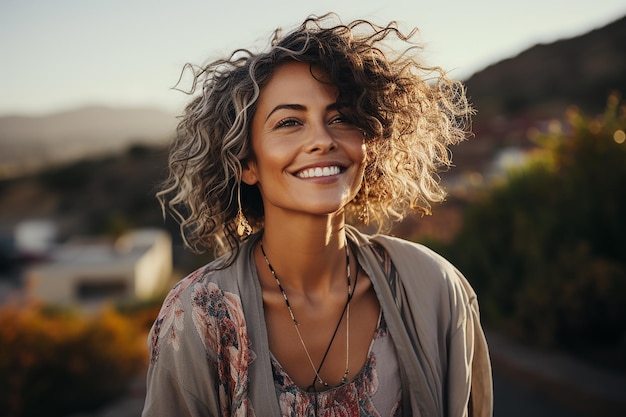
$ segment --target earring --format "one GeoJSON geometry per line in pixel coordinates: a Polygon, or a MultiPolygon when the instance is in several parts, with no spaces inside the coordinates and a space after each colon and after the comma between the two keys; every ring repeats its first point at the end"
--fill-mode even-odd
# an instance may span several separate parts
{"type": "Polygon", "coordinates": [[[364,176],[362,183],[362,188],[361,188],[363,203],[362,202],[361,212],[359,215],[359,219],[365,226],[369,225],[370,218],[369,217],[370,206],[369,203],[369,196],[368,198],[369,190],[367,182],[364,176]]]}
{"type": "Polygon", "coordinates": [[[242,211],[241,196],[241,186],[239,183],[237,196],[238,198],[238,211],[235,220],[237,227],[237,232],[240,237],[243,237],[244,235],[249,236],[252,232],[252,228],[242,211]]]}

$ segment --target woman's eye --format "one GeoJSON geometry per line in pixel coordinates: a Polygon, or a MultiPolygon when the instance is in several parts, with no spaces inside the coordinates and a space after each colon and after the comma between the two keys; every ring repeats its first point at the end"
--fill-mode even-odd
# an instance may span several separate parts
{"type": "Polygon", "coordinates": [[[352,120],[348,117],[344,115],[337,115],[330,120],[330,124],[344,124],[351,125],[353,124],[352,120]]]}
{"type": "Polygon", "coordinates": [[[294,119],[282,119],[284,120],[280,120],[276,125],[276,128],[292,127],[299,126],[300,124],[298,120],[294,119]]]}

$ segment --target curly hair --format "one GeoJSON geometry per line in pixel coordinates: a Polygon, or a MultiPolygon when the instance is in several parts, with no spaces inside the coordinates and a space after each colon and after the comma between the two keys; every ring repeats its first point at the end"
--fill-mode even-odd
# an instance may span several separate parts
{"type": "Polygon", "coordinates": [[[231,261],[237,256],[241,239],[236,233],[237,193],[240,192],[243,213],[255,229],[263,227],[263,206],[258,188],[241,182],[242,167],[251,155],[250,128],[260,92],[278,66],[289,61],[308,63],[322,69],[330,82],[339,90],[338,102],[348,104],[366,140],[366,165],[361,189],[346,209],[349,220],[355,223],[372,221],[382,228],[402,219],[410,211],[429,213],[430,203],[443,200],[445,196],[437,172],[451,164],[448,146],[466,138],[472,111],[460,82],[449,79],[441,68],[424,66],[414,57],[421,47],[411,40],[418,30],[404,34],[394,21],[383,27],[361,19],[344,25],[334,13],[319,17],[310,16],[300,26],[283,36],[279,28],[274,33],[268,51],[257,54],[245,49],[236,50],[228,58],[214,61],[200,68],[187,64],[184,70],[192,70],[193,81],[189,94],[201,91],[186,107],[177,128],[169,159],[169,174],[157,196],[164,212],[170,211],[179,223],[184,243],[198,253],[210,248],[231,253],[231,261]],[[402,42],[406,48],[398,53],[390,44],[402,42]]]}

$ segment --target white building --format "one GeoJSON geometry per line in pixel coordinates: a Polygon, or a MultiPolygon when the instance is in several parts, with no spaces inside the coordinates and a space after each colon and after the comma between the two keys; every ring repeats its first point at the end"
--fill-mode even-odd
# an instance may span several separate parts
{"type": "Polygon", "coordinates": [[[30,220],[18,223],[15,228],[14,233],[15,246],[19,252],[35,255],[46,253],[53,247],[57,238],[57,226],[51,220],[30,220]]]}
{"type": "Polygon", "coordinates": [[[53,251],[49,262],[38,264],[28,270],[25,275],[27,293],[32,298],[53,304],[95,304],[109,300],[135,300],[148,299],[159,294],[165,288],[172,273],[172,245],[170,235],[164,231],[153,229],[145,229],[130,232],[122,236],[112,244],[88,242],[67,244],[59,246],[53,251]]]}

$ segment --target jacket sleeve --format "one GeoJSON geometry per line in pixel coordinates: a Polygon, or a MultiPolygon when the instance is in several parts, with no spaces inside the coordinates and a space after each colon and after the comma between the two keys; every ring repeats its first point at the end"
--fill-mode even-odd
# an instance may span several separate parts
{"type": "Polygon", "coordinates": [[[216,375],[214,363],[208,358],[207,352],[196,332],[191,316],[193,311],[189,302],[190,297],[186,287],[192,282],[183,282],[172,291],[165,300],[148,338],[148,345],[150,352],[150,362],[147,374],[147,391],[142,417],[183,416],[187,417],[220,416],[219,396],[216,387],[216,375]]]}
{"type": "Polygon", "coordinates": [[[218,416],[217,410],[212,410],[205,404],[191,391],[187,389],[174,373],[162,366],[158,365],[151,365],[148,372],[147,381],[147,392],[142,417],[163,417],[178,416],[185,417],[218,416]]]}
{"type": "Polygon", "coordinates": [[[465,278],[458,272],[460,288],[463,294],[464,305],[459,310],[459,325],[451,333],[449,345],[449,358],[447,379],[448,383],[448,416],[491,417],[493,413],[493,397],[491,364],[487,345],[483,330],[480,323],[479,309],[476,295],[465,278]]]}
{"type": "Polygon", "coordinates": [[[472,305],[472,324],[474,335],[474,355],[472,363],[471,393],[470,398],[470,417],[491,417],[493,413],[493,387],[491,363],[487,344],[484,333],[479,320],[478,305],[476,301],[472,305]]]}

